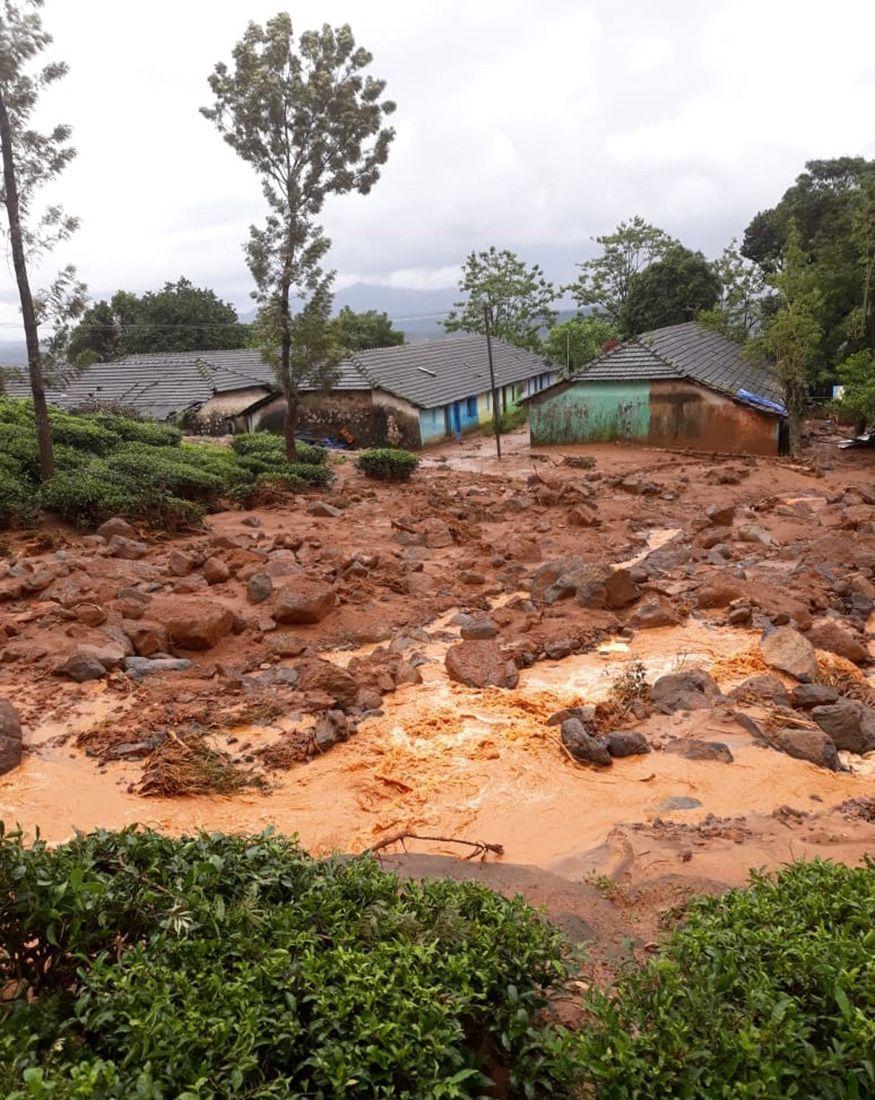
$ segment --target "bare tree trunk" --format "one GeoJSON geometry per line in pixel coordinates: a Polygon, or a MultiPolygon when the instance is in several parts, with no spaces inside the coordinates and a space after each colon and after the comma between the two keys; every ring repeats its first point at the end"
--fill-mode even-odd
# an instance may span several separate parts
{"type": "Polygon", "coordinates": [[[293,462],[297,460],[296,439],[295,434],[297,425],[298,405],[296,392],[291,383],[291,372],[290,357],[291,353],[290,314],[290,292],[288,282],[283,281],[281,297],[281,313],[282,325],[280,366],[287,404],[284,422],[284,436],[287,461],[293,462]]]}
{"type": "Polygon", "coordinates": [[[49,480],[54,472],[52,440],[42,372],[37,323],[27,271],[20,216],[20,207],[12,144],[12,134],[4,91],[0,86],[0,141],[2,152],[5,204],[7,209],[12,256],[19,294],[26,340],[30,383],[32,392],[42,479],[49,480]]]}

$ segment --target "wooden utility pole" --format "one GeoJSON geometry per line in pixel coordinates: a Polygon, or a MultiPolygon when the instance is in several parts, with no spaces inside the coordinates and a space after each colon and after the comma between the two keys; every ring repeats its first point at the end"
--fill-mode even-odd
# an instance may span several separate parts
{"type": "Polygon", "coordinates": [[[493,420],[497,457],[501,460],[501,446],[499,420],[498,393],[496,387],[491,337],[492,323],[491,307],[488,302],[484,302],[483,308],[491,387],[493,411],[493,420]]]}

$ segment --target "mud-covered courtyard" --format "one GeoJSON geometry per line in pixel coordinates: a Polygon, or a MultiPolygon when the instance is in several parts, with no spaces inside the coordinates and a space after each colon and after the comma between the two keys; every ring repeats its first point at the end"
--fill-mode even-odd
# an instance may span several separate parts
{"type": "Polygon", "coordinates": [[[57,526],[9,537],[0,574],[0,694],[14,703],[23,725],[23,763],[0,779],[0,819],[59,842],[74,831],[141,823],[177,833],[196,829],[295,833],[311,853],[360,852],[379,844],[389,866],[480,876],[500,889],[521,891],[566,923],[584,918],[591,931],[605,906],[619,910],[613,923],[647,936],[666,910],[692,892],[743,883],[750,869],[820,855],[855,864],[875,842],[875,454],[838,450],[828,429],[816,429],[804,461],[685,454],[614,445],[530,451],[525,431],[506,437],[502,462],[482,436],[429,452],[408,485],[375,485],[342,461],[334,490],[279,506],[211,515],[204,531],[161,537],[119,524],[96,536],[57,526]],[[447,860],[470,851],[456,840],[484,841],[504,850],[463,866],[447,860]],[[445,840],[385,841],[406,832],[445,840]]]}

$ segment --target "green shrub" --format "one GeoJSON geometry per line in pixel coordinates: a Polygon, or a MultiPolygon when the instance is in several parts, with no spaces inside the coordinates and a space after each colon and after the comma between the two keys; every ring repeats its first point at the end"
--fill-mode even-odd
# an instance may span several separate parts
{"type": "Polygon", "coordinates": [[[179,446],[182,438],[182,432],[173,425],[124,417],[105,413],[87,416],[88,420],[113,433],[121,440],[153,446],[179,446]]]}
{"type": "Polygon", "coordinates": [[[401,881],[370,858],[314,862],[291,841],[267,834],[255,837],[205,836],[173,838],[131,828],[120,833],[97,832],[51,849],[38,841],[27,847],[17,833],[0,838],[0,983],[22,991],[0,1016],[0,1093],[9,1100],[42,1097],[160,1098],[235,1097],[456,1098],[482,1096],[489,1064],[508,1067],[514,1095],[533,1095],[556,1084],[543,1055],[553,1036],[541,1018],[548,996],[567,976],[560,935],[519,900],[509,901],[474,883],[401,881]]]}
{"type": "MultiPolygon", "coordinates": [[[[284,437],[265,432],[242,433],[233,437],[231,445],[237,455],[255,457],[265,462],[276,461],[286,463],[284,437]]],[[[296,462],[311,465],[327,465],[329,453],[328,449],[296,441],[296,462]]]]}
{"type": "Polygon", "coordinates": [[[626,975],[611,996],[596,994],[592,1006],[597,1021],[581,1038],[577,1058],[595,1095],[611,1100],[629,1097],[854,1098],[875,1095],[875,864],[854,869],[822,861],[790,865],[773,878],[754,873],[752,888],[694,902],[685,925],[651,964],[626,975]]]}
{"type": "Polygon", "coordinates": [[[50,414],[50,419],[53,443],[72,447],[99,455],[105,455],[119,443],[120,437],[114,432],[108,430],[86,417],[78,417],[52,410],[50,414]]]}
{"type": "Polygon", "coordinates": [[[17,473],[0,466],[0,527],[30,524],[35,518],[37,510],[30,488],[17,473]]]}
{"type": "Polygon", "coordinates": [[[409,479],[420,463],[419,456],[406,450],[390,448],[377,448],[364,451],[359,456],[356,463],[358,469],[370,477],[385,480],[401,481],[409,479]]]}

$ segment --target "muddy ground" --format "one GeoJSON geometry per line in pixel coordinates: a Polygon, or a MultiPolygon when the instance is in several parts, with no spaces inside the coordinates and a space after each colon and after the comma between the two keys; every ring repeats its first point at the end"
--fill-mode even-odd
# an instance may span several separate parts
{"type": "Polygon", "coordinates": [[[686,454],[617,445],[530,451],[525,431],[506,437],[502,463],[482,437],[432,450],[409,485],[371,484],[344,461],[331,492],[249,512],[229,511],[208,517],[206,530],[171,538],[118,526],[97,537],[54,526],[7,538],[0,574],[0,693],[17,709],[24,731],[22,764],[0,779],[0,818],[58,842],[76,830],[140,822],[171,831],[276,829],[296,834],[311,853],[359,852],[403,832],[500,844],[504,855],[459,863],[466,849],[448,841],[407,841],[382,848],[381,859],[405,872],[471,875],[544,906],[576,938],[595,938],[598,958],[611,966],[627,936],[644,947],[670,923],[690,893],[740,884],[751,869],[818,855],[856,863],[875,843],[875,729],[875,679],[875,452],[839,451],[828,428],[813,426],[804,461],[686,454]],[[593,737],[617,730],[640,732],[649,751],[596,766],[573,759],[558,711],[576,707],[593,737]],[[815,651],[823,698],[793,696],[800,680],[767,662],[759,640],[779,627],[815,651]],[[836,752],[810,707],[853,701],[864,732],[836,752]],[[647,688],[664,675],[688,677],[698,669],[712,676],[715,689],[655,706],[647,688]],[[193,775],[206,793],[179,795],[193,775]]]}

